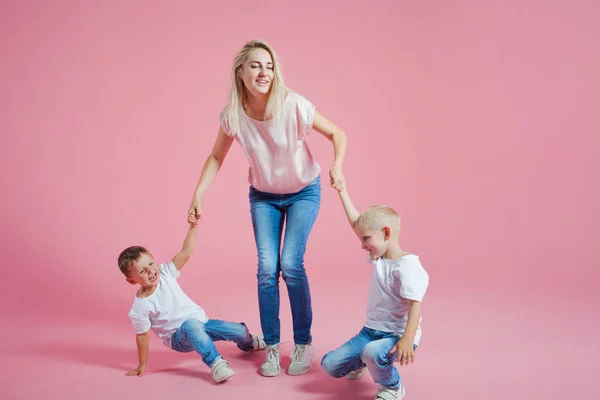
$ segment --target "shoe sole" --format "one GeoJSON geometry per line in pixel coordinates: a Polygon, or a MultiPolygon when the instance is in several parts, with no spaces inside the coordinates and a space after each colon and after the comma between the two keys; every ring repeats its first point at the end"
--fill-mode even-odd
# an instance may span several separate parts
{"type": "Polygon", "coordinates": [[[275,377],[279,375],[280,373],[280,368],[278,368],[278,370],[274,373],[265,372],[262,368],[260,371],[261,375],[265,377],[275,377]]]}
{"type": "Polygon", "coordinates": [[[311,359],[309,367],[305,370],[300,372],[295,372],[295,373],[291,371],[290,370],[288,366],[288,374],[292,376],[297,376],[305,374],[311,370],[312,369],[315,357],[315,355],[313,355],[311,359]]]}
{"type": "Polygon", "coordinates": [[[216,383],[220,383],[226,380],[235,375],[235,372],[231,371],[232,372],[228,374],[219,378],[218,380],[213,378],[214,379],[216,383]]]}
{"type": "Polygon", "coordinates": [[[307,373],[312,369],[313,365],[312,361],[310,365],[308,368],[308,369],[298,372],[296,372],[290,371],[288,368],[288,374],[292,376],[299,376],[307,373]]]}
{"type": "Polygon", "coordinates": [[[304,371],[298,372],[292,372],[288,370],[288,375],[293,376],[299,376],[307,373],[312,369],[312,365],[311,367],[304,371]]]}
{"type": "Polygon", "coordinates": [[[278,371],[278,372],[274,374],[268,373],[266,373],[262,371],[260,371],[261,375],[265,377],[275,377],[279,375],[280,373],[280,371],[278,371]]]}

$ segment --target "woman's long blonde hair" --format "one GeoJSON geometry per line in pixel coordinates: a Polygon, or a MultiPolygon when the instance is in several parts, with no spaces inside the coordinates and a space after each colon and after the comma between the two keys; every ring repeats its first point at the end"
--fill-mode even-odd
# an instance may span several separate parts
{"type": "Polygon", "coordinates": [[[234,59],[232,71],[229,99],[225,117],[229,126],[229,130],[233,133],[239,133],[240,127],[240,113],[243,112],[243,105],[247,99],[247,92],[243,81],[238,74],[246,61],[250,52],[255,49],[265,49],[271,56],[273,64],[274,77],[270,89],[266,110],[266,117],[270,119],[279,117],[283,107],[288,90],[284,84],[277,55],[272,47],[262,40],[251,40],[244,45],[242,49],[238,52],[234,59]]]}

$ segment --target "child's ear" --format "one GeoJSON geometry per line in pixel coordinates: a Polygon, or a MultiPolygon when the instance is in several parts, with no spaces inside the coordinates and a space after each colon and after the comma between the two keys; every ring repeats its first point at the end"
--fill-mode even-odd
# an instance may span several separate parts
{"type": "Polygon", "coordinates": [[[134,285],[137,283],[131,278],[126,278],[126,281],[131,284],[134,285]]]}
{"type": "Polygon", "coordinates": [[[383,229],[384,238],[385,240],[389,239],[391,231],[389,227],[385,226],[383,229]]]}

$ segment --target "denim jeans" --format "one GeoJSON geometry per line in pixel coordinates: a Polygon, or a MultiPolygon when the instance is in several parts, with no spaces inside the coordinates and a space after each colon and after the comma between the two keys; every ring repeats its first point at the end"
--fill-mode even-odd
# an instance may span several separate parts
{"type": "MultiPolygon", "coordinates": [[[[360,332],[338,348],[327,353],[321,360],[321,364],[327,374],[335,378],[340,378],[346,376],[352,371],[362,368],[366,366],[370,373],[376,383],[395,389],[399,389],[401,380],[397,370],[394,366],[393,363],[397,356],[397,353],[389,354],[392,349],[397,343],[401,337],[395,334],[363,327],[360,332]]],[[[416,351],[416,345],[412,346],[416,351]]]]}
{"type": "Polygon", "coordinates": [[[204,363],[210,368],[217,358],[221,357],[214,344],[214,341],[232,341],[243,351],[250,351],[252,348],[252,338],[245,324],[211,319],[204,323],[196,319],[188,319],[176,330],[171,339],[171,346],[173,350],[180,352],[186,352],[197,351],[201,356],[204,363]]]}
{"type": "Polygon", "coordinates": [[[261,192],[251,186],[249,196],[251,215],[258,257],[258,296],[261,326],[266,345],[273,345],[280,342],[280,322],[279,315],[280,305],[279,276],[282,275],[287,287],[292,314],[294,339],[295,344],[310,344],[312,340],[311,332],[312,318],[312,310],[309,284],[304,265],[304,257],[308,238],[320,208],[321,188],[320,178],[318,177],[299,192],[288,194],[276,194],[261,192]],[[284,223],[285,221],[285,236],[281,247],[284,223]]]}

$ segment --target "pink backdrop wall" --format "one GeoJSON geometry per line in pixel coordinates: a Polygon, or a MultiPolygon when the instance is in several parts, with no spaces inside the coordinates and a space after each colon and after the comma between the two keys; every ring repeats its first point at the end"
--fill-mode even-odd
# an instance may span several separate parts
{"type": "MultiPolygon", "coordinates": [[[[357,206],[385,202],[403,215],[403,247],[419,255],[432,280],[424,310],[422,358],[410,374],[420,398],[471,394],[494,399],[488,376],[523,384],[520,398],[573,393],[577,389],[581,399],[599,392],[590,367],[597,364],[598,294],[600,255],[596,241],[599,222],[598,131],[600,127],[598,3],[590,1],[354,1],[342,6],[312,0],[286,6],[278,2],[34,2],[0,3],[0,165],[1,169],[0,246],[4,284],[0,294],[6,360],[13,360],[12,377],[0,373],[7,394],[27,393],[25,369],[42,358],[48,367],[60,357],[59,350],[44,358],[34,351],[27,357],[8,349],[25,349],[47,337],[62,339],[84,326],[94,326],[94,343],[121,343],[135,367],[134,341],[126,314],[134,294],[115,266],[119,251],[132,244],[144,244],[164,261],[178,250],[186,230],[185,215],[193,188],[218,130],[217,115],[226,100],[231,62],[238,49],[250,38],[264,38],[278,50],[287,84],[313,101],[322,113],[347,132],[349,144],[344,171],[357,206]],[[555,374],[563,377],[562,386],[549,390],[544,379],[555,374]],[[467,386],[460,379],[479,373],[484,375],[467,386]]],[[[247,161],[236,143],[205,200],[196,252],[181,284],[212,316],[247,320],[254,330],[259,329],[255,282],[256,258],[248,209],[247,161]]],[[[348,228],[335,191],[324,186],[321,212],[309,243],[306,262],[313,291],[315,337],[321,353],[339,344],[357,330],[363,321],[369,274],[360,245],[348,228]]],[[[316,133],[308,142],[326,174],[332,159],[331,145],[316,133]]],[[[283,333],[291,340],[289,306],[282,290],[283,333]]],[[[121,381],[120,370],[104,377],[104,387],[121,381]]],[[[57,380],[46,374],[38,380],[50,390],[57,380]]]]}

